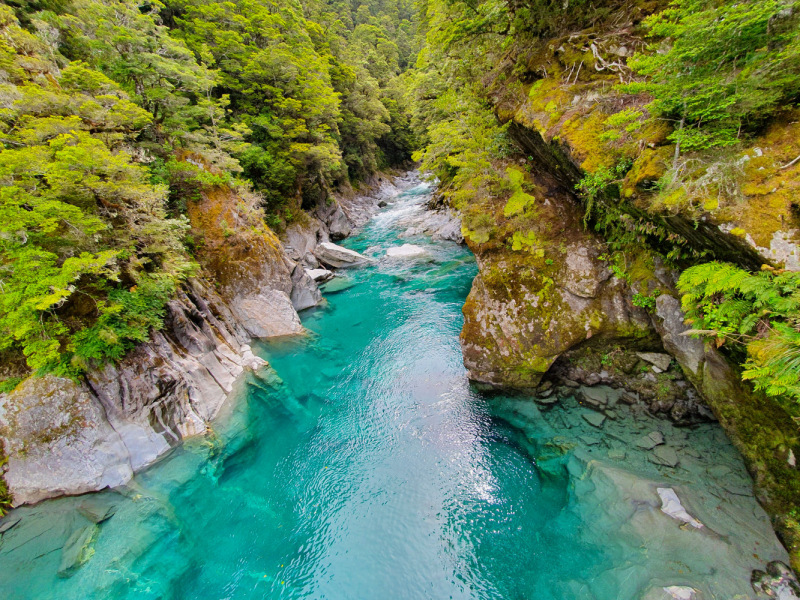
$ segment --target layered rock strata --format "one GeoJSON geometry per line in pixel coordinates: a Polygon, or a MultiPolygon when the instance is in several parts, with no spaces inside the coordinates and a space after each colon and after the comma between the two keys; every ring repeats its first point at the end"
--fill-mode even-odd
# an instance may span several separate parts
{"type": "MultiPolygon", "coordinates": [[[[236,386],[237,379],[246,370],[270,370],[266,362],[253,354],[249,341],[304,333],[297,311],[318,305],[323,299],[314,278],[305,268],[320,266],[313,253],[318,244],[349,235],[353,225],[337,201],[332,211],[318,213],[306,226],[289,228],[286,247],[263,223],[259,212],[234,190],[223,186],[204,191],[201,198],[187,207],[193,236],[199,243],[195,255],[201,267],[200,277],[190,280],[168,304],[163,329],[152,332],[151,340],[136,347],[121,361],[90,372],[80,382],[50,376],[29,378],[11,392],[0,396],[0,430],[7,460],[3,473],[14,506],[57,496],[78,494],[126,484],[136,472],[148,466],[187,437],[205,433],[236,386]]],[[[379,201],[375,193],[362,199],[367,209],[358,209],[358,198],[351,198],[348,205],[353,213],[373,211],[379,201]]],[[[388,180],[380,182],[379,190],[389,193],[394,188],[388,180]]],[[[348,252],[331,244],[333,254],[348,252]]]]}

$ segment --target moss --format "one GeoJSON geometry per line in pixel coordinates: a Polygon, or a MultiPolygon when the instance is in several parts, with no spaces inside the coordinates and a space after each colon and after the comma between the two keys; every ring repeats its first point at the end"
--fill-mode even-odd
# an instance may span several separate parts
{"type": "Polygon", "coordinates": [[[576,158],[581,161],[581,167],[584,171],[593,172],[602,166],[610,168],[616,164],[617,160],[615,153],[609,151],[606,145],[600,138],[605,130],[604,125],[608,115],[596,109],[589,116],[577,115],[563,123],[560,135],[571,147],[576,158]]]}
{"type": "Polygon", "coordinates": [[[639,187],[655,182],[666,173],[667,160],[672,152],[671,148],[663,148],[653,149],[647,148],[637,157],[633,164],[631,169],[627,174],[622,185],[622,194],[627,198],[633,196],[639,187]]]}

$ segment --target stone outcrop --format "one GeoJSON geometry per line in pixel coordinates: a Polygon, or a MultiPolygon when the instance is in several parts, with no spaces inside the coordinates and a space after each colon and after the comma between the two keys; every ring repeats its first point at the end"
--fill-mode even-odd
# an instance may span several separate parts
{"type": "MultiPolygon", "coordinates": [[[[219,294],[252,337],[260,338],[300,334],[303,330],[291,298],[294,286],[308,287],[308,282],[300,277],[292,279],[295,263],[284,255],[284,250],[277,236],[265,226],[259,212],[254,207],[249,211],[242,207],[242,201],[231,189],[216,188],[205,194],[201,200],[190,205],[188,212],[193,229],[204,241],[199,257],[208,280],[214,281],[219,294]]],[[[295,296],[303,295],[299,289],[295,296]]]]}
{"type": "Polygon", "coordinates": [[[463,309],[465,322],[461,337],[464,361],[472,380],[491,384],[533,387],[561,354],[581,343],[611,343],[616,339],[641,349],[656,349],[657,339],[646,311],[632,304],[629,285],[613,275],[604,256],[604,245],[582,227],[580,211],[568,196],[553,194],[542,207],[537,235],[541,242],[540,255],[508,250],[506,246],[484,248],[471,243],[480,269],[463,309]]]}
{"type": "Polygon", "coordinates": [[[420,221],[407,228],[399,237],[411,237],[419,235],[430,235],[433,240],[441,240],[452,241],[463,244],[464,240],[461,230],[461,220],[457,213],[451,209],[443,209],[427,211],[420,221]]]}
{"type": "Polygon", "coordinates": [[[316,284],[316,279],[310,276],[308,271],[306,271],[302,264],[298,263],[292,272],[292,290],[290,298],[293,306],[296,311],[300,311],[317,305],[323,300],[322,295],[316,284]]]}
{"type": "Polygon", "coordinates": [[[371,260],[355,251],[328,242],[318,244],[314,251],[315,255],[320,262],[329,267],[336,268],[348,268],[363,265],[371,260]]]}
{"type": "Polygon", "coordinates": [[[244,370],[265,368],[266,362],[254,355],[246,342],[250,339],[245,326],[238,321],[219,296],[195,281],[169,303],[164,329],[153,333],[151,341],[138,346],[117,364],[108,364],[102,370],[90,372],[85,381],[79,383],[53,377],[30,378],[15,390],[1,397],[2,413],[0,421],[8,461],[5,478],[15,506],[65,494],[77,494],[123,484],[137,471],[149,465],[184,438],[205,432],[234,388],[235,381],[244,370]]]}
{"type": "Polygon", "coordinates": [[[77,494],[122,484],[128,481],[133,473],[123,441],[105,418],[102,406],[85,385],[52,376],[30,378],[0,402],[2,406],[2,430],[8,462],[5,478],[15,504],[30,503],[61,494],[77,494]]]}

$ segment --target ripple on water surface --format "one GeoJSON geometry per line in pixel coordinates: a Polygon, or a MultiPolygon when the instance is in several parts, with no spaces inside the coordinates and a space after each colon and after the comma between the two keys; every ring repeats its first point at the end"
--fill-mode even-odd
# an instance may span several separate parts
{"type": "MultiPolygon", "coordinates": [[[[309,336],[261,345],[260,352],[274,368],[242,382],[238,400],[229,402],[212,435],[191,440],[119,491],[49,501],[13,512],[10,519],[22,518],[0,540],[0,595],[5,598],[269,598],[396,599],[495,598],[520,599],[635,599],[652,584],[715,582],[710,559],[692,555],[712,549],[725,568],[747,570],[721,546],[734,546],[740,554],[759,542],[763,560],[781,556],[767,524],[751,496],[712,495],[715,482],[700,483],[697,511],[717,502],[732,518],[718,520],[717,538],[690,538],[697,548],[668,556],[639,527],[639,519],[665,539],[680,528],[650,504],[638,505],[619,491],[665,475],[632,452],[629,461],[641,475],[631,478],[608,461],[606,450],[625,436],[611,425],[596,443],[570,403],[541,413],[529,398],[481,397],[466,382],[458,339],[462,323],[461,308],[477,269],[469,250],[446,241],[434,244],[424,237],[400,240],[397,235],[418,221],[430,190],[422,184],[403,193],[345,245],[377,257],[374,264],[348,273],[353,285],[302,315],[309,336]],[[425,257],[403,260],[382,258],[386,247],[410,242],[426,248],[425,257]],[[76,566],[64,548],[78,540],[82,552],[76,566]],[[747,540],[731,523],[753,532],[747,540]]],[[[712,440],[714,463],[729,465],[727,473],[742,477],[741,461],[717,428],[691,433],[712,440]]],[[[682,474],[688,487],[705,464],[698,458],[699,467],[682,474]]]]}

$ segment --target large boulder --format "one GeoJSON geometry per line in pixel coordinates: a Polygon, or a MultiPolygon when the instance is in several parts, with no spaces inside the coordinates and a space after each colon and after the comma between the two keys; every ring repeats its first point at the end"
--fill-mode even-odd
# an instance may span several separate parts
{"type": "Polygon", "coordinates": [[[363,265],[370,261],[368,258],[352,250],[328,242],[319,244],[317,246],[314,253],[318,260],[329,267],[338,268],[345,268],[363,265]]]}
{"type": "Polygon", "coordinates": [[[307,268],[318,268],[317,258],[312,254],[318,243],[326,242],[330,240],[325,224],[318,219],[312,217],[305,223],[295,223],[288,227],[284,235],[284,247],[287,255],[295,262],[302,262],[307,268]]]}
{"type": "Polygon", "coordinates": [[[607,265],[601,258],[601,247],[575,223],[574,229],[561,231],[566,239],[573,238],[563,254],[557,249],[562,245],[556,241],[545,254],[549,261],[525,252],[514,252],[502,247],[477,256],[480,269],[463,309],[465,321],[461,336],[464,363],[471,379],[481,382],[518,387],[533,387],[561,354],[580,344],[619,340],[634,347],[656,339],[647,313],[632,304],[627,282],[610,275],[607,265]]]}
{"type": "Polygon", "coordinates": [[[323,299],[315,281],[303,267],[303,265],[298,263],[292,273],[292,280],[293,286],[290,298],[293,305],[296,311],[300,311],[315,306],[320,303],[323,299]]]}
{"type": "Polygon", "coordinates": [[[124,484],[131,479],[133,472],[125,446],[119,435],[106,420],[102,406],[85,385],[49,375],[29,378],[10,393],[0,396],[0,428],[8,461],[5,479],[15,505],[37,502],[44,499],[65,494],[79,494],[124,484]]]}
{"type": "Polygon", "coordinates": [[[255,294],[248,294],[235,297],[230,305],[232,311],[243,325],[250,336],[257,338],[269,338],[301,334],[304,330],[289,295],[281,290],[267,290],[255,294]]]}

